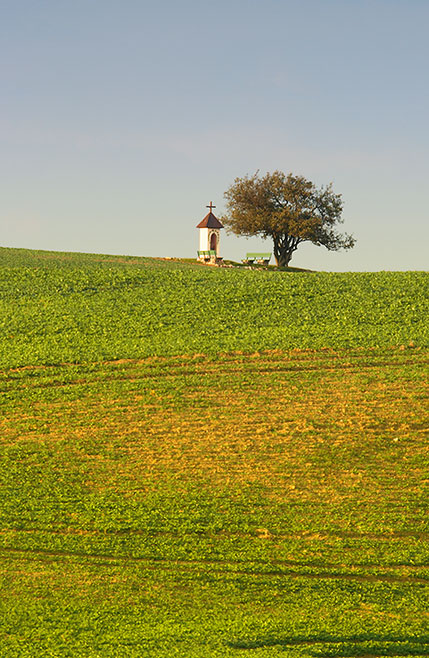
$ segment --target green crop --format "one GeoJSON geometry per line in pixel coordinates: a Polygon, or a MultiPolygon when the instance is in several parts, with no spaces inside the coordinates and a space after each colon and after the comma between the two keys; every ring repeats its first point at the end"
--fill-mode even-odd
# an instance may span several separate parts
{"type": "Polygon", "coordinates": [[[427,287],[429,275],[425,273],[397,272],[332,274],[328,273],[295,273],[211,268],[195,265],[144,259],[128,260],[71,256],[52,255],[18,253],[15,267],[9,250],[0,250],[6,264],[1,269],[0,300],[0,363],[3,367],[96,361],[164,355],[281,349],[304,349],[405,346],[411,344],[427,348],[429,344],[427,287]]]}
{"type": "Polygon", "coordinates": [[[427,275],[423,273],[325,274],[209,269],[191,263],[4,249],[1,288],[0,458],[1,656],[11,657],[126,657],[333,656],[428,656],[427,605],[429,575],[427,477],[427,388],[428,336],[425,320],[427,275]]]}

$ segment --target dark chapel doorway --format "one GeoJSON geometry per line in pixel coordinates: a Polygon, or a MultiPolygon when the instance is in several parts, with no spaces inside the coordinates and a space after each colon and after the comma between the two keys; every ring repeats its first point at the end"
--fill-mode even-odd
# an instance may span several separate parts
{"type": "Polygon", "coordinates": [[[217,244],[217,237],[215,233],[212,233],[210,237],[210,250],[215,250],[216,252],[217,244]]]}

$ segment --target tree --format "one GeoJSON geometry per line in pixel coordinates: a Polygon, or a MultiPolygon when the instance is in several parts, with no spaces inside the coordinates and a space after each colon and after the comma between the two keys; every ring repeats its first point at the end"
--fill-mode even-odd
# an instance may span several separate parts
{"type": "Polygon", "coordinates": [[[238,177],[224,194],[227,201],[227,213],[221,220],[229,230],[238,235],[251,236],[259,235],[265,238],[272,238],[274,246],[274,255],[278,266],[287,266],[299,245],[308,240],[318,246],[324,246],[331,251],[353,248],[355,241],[352,236],[336,232],[336,225],[343,222],[341,217],[343,206],[341,195],[333,192],[331,184],[318,189],[312,182],[301,176],[286,175],[278,170],[260,177],[258,171],[252,176],[238,177]]]}

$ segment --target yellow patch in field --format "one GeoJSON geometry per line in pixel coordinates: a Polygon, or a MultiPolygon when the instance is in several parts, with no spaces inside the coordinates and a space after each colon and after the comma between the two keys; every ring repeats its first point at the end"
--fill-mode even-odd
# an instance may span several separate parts
{"type": "MultiPolygon", "coordinates": [[[[89,374],[81,396],[70,400],[59,392],[54,400],[34,402],[32,415],[11,414],[1,422],[2,442],[45,441],[52,449],[77,451],[87,461],[88,485],[98,489],[119,486],[122,480],[133,481],[136,488],[162,477],[198,483],[202,486],[239,487],[249,483],[262,485],[269,496],[298,500],[342,500],[359,495],[365,501],[376,495],[393,498],[397,495],[396,479],[400,462],[422,452],[422,428],[426,420],[421,378],[415,374],[425,355],[420,352],[405,354],[396,352],[369,360],[365,352],[347,353],[299,351],[288,353],[272,351],[247,355],[235,354],[213,359],[203,356],[123,360],[106,365],[105,378],[89,374]]],[[[420,491],[423,473],[411,463],[407,473],[410,488],[420,491]]],[[[72,390],[72,382],[67,382],[64,390],[72,390]]]]}

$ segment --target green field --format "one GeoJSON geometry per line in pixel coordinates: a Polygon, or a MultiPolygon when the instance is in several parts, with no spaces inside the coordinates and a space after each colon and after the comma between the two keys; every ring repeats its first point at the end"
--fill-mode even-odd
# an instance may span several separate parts
{"type": "Polygon", "coordinates": [[[139,657],[304,656],[318,657],[429,656],[428,611],[429,570],[427,474],[428,274],[424,272],[341,274],[210,268],[190,263],[137,258],[0,249],[1,531],[1,656],[139,657]]]}

